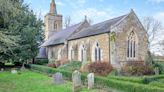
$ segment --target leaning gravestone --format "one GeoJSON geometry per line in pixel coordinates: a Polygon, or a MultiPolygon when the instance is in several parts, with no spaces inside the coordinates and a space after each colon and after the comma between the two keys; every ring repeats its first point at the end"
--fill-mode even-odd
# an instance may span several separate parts
{"type": "Polygon", "coordinates": [[[94,87],[94,73],[90,73],[90,75],[89,73],[87,77],[88,79],[88,89],[93,89],[94,87]]]}
{"type": "Polygon", "coordinates": [[[82,84],[81,83],[81,76],[80,72],[76,70],[77,71],[74,71],[72,75],[73,87],[73,92],[79,92],[81,88],[82,84]]]}
{"type": "Polygon", "coordinates": [[[58,85],[59,84],[63,84],[64,82],[63,78],[62,73],[58,72],[59,73],[55,73],[53,76],[53,82],[58,85]]]}

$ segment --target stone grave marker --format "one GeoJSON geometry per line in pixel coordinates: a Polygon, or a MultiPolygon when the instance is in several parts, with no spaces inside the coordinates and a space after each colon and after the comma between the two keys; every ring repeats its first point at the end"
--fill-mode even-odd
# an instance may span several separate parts
{"type": "Polygon", "coordinates": [[[74,71],[72,75],[73,87],[73,92],[79,92],[81,88],[82,85],[81,80],[81,76],[80,72],[76,70],[77,71],[74,71]]]}
{"type": "Polygon", "coordinates": [[[87,77],[88,81],[88,89],[93,89],[94,87],[94,73],[90,73],[90,75],[89,73],[87,77]]]}
{"type": "Polygon", "coordinates": [[[63,78],[62,73],[58,72],[54,74],[53,77],[53,82],[58,85],[61,84],[65,83],[64,82],[63,78]]]}
{"type": "Polygon", "coordinates": [[[155,75],[159,75],[159,68],[157,67],[154,69],[155,75]]]}
{"type": "Polygon", "coordinates": [[[12,75],[13,74],[17,74],[18,73],[17,70],[13,69],[14,70],[11,70],[12,75]]]}
{"type": "Polygon", "coordinates": [[[1,72],[5,71],[4,70],[4,68],[1,68],[1,72]]]}

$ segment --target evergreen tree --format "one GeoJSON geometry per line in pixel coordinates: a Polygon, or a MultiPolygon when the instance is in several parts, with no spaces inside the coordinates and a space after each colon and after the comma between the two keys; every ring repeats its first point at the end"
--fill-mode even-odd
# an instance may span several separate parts
{"type": "Polygon", "coordinates": [[[42,34],[43,32],[42,27],[43,25],[42,20],[38,19],[32,10],[30,10],[28,5],[23,3],[23,0],[0,0],[0,41],[0,60],[7,60],[12,59],[12,60],[17,62],[19,61],[24,62],[30,60],[36,56],[38,52],[38,48],[39,44],[43,38],[42,34]]]}

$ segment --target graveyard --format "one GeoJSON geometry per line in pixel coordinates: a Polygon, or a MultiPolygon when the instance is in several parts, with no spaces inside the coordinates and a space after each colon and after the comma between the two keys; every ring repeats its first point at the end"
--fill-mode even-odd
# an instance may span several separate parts
{"type": "MultiPolygon", "coordinates": [[[[5,71],[7,72],[0,73],[0,92],[72,92],[72,86],[73,84],[69,81],[64,81],[64,84],[58,85],[57,85],[53,83],[53,79],[52,78],[47,76],[47,75],[34,72],[27,70],[23,70],[25,71],[22,71],[17,74],[11,74],[11,72],[9,71],[5,71]]],[[[87,87],[83,87],[81,91],[79,92],[100,92],[100,90],[95,90],[97,89],[92,90],[88,90],[87,87]]]]}
{"type": "Polygon", "coordinates": [[[144,91],[151,92],[163,92],[163,85],[164,81],[163,79],[164,75],[160,74],[161,75],[143,76],[138,77],[134,76],[128,76],[130,77],[124,76],[116,76],[112,75],[104,76],[106,77],[94,75],[94,73],[84,73],[80,72],[77,70],[73,71],[73,72],[65,70],[52,68],[45,66],[33,64],[29,66],[32,67],[27,69],[22,69],[18,68],[1,70],[0,75],[0,92],[55,92],[105,92],[146,92],[144,91]]]}
{"type": "Polygon", "coordinates": [[[0,0],[0,92],[164,92],[164,16],[164,0],[144,0],[142,1],[132,0],[60,0],[0,0]]]}

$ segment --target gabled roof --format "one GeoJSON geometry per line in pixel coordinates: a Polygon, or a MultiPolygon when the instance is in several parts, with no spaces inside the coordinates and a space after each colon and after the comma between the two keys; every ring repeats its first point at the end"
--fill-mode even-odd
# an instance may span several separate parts
{"type": "Polygon", "coordinates": [[[68,38],[68,40],[78,39],[81,38],[91,36],[100,34],[110,32],[110,28],[113,24],[114,25],[126,17],[128,14],[115,18],[102,22],[91,26],[87,28],[85,28],[80,31],[79,31],[71,36],[71,37],[68,38]]]}
{"type": "Polygon", "coordinates": [[[53,34],[50,38],[41,45],[41,47],[52,46],[50,45],[64,44],[64,43],[68,37],[76,31],[77,31],[77,29],[84,23],[82,22],[77,24],[76,24],[65,29],[57,32],[53,34]]]}

